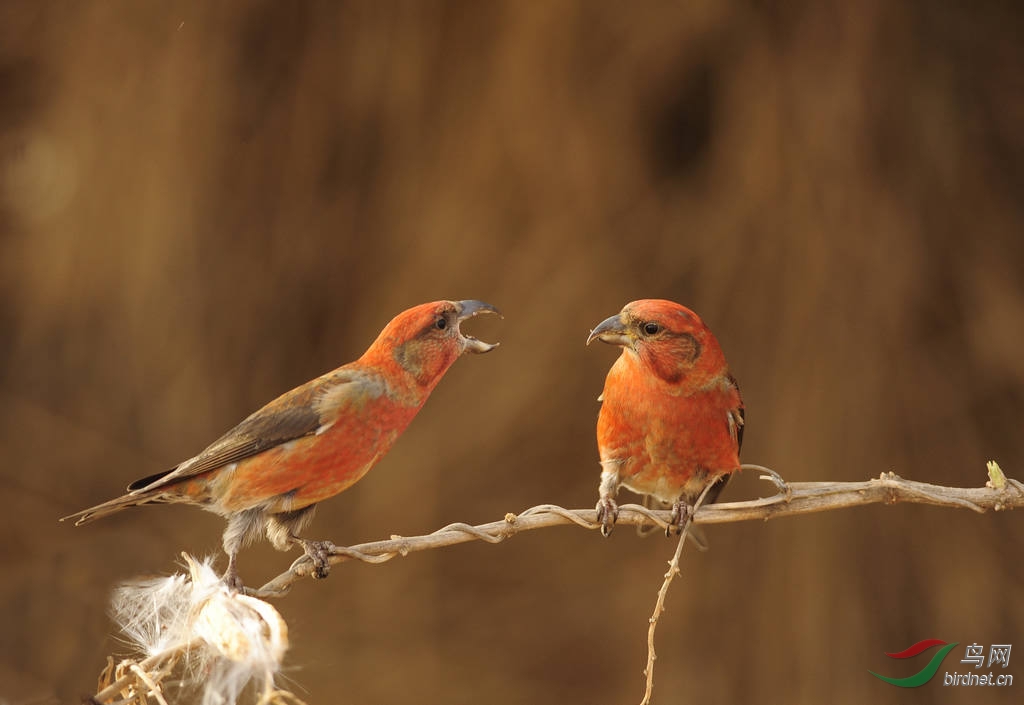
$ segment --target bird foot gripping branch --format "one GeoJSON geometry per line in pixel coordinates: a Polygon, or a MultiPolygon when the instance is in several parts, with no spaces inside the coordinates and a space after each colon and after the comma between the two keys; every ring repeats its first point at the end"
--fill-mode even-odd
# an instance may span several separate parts
{"type": "Polygon", "coordinates": [[[665,532],[666,537],[670,537],[674,531],[680,533],[694,515],[694,507],[681,498],[673,502],[669,521],[666,527],[665,532]]]}
{"type": "Polygon", "coordinates": [[[602,496],[599,500],[596,506],[597,516],[597,522],[601,524],[600,530],[603,537],[609,537],[619,516],[619,509],[616,501],[609,496],[602,496]]]}
{"type": "Polygon", "coordinates": [[[330,558],[338,548],[330,541],[313,541],[299,540],[305,554],[294,561],[290,569],[294,570],[298,565],[308,561],[313,565],[309,573],[314,579],[322,579],[327,577],[330,571],[330,558]]]}

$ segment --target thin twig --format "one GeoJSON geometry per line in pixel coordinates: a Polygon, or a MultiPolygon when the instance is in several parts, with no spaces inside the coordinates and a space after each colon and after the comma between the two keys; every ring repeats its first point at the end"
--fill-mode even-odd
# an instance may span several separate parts
{"type": "MultiPolygon", "coordinates": [[[[656,657],[654,642],[655,633],[660,616],[665,610],[664,604],[670,584],[675,576],[680,573],[679,563],[683,548],[690,528],[693,522],[693,515],[690,515],[681,531],[673,557],[668,563],[669,567],[664,576],[664,581],[658,592],[655,608],[649,621],[648,640],[648,652],[647,663],[644,673],[646,677],[645,693],[640,705],[648,705],[653,691],[653,682],[654,664],[656,657]]],[[[693,507],[693,513],[700,509],[708,493],[715,484],[711,483],[704,489],[693,507]]]]}
{"type": "MultiPolygon", "coordinates": [[[[825,482],[785,483],[776,475],[761,476],[775,483],[781,492],[773,496],[749,501],[714,504],[700,507],[691,520],[696,524],[713,524],[770,519],[872,504],[914,503],[968,509],[980,513],[1024,507],[1024,483],[1006,477],[1002,489],[991,485],[975,488],[948,487],[906,480],[890,472],[865,482],[825,482]]],[[[530,508],[517,515],[508,513],[503,520],[474,526],[461,523],[451,524],[427,535],[412,537],[393,536],[389,539],[345,547],[334,547],[329,560],[332,565],[353,559],[376,564],[415,552],[480,540],[496,544],[520,532],[555,526],[575,525],[588,529],[597,529],[601,526],[593,509],[568,509],[547,503],[530,508]]],[[[248,594],[263,598],[283,596],[298,579],[312,574],[312,564],[305,556],[294,562],[290,568],[258,589],[245,588],[248,594]]],[[[666,527],[671,513],[666,510],[651,510],[637,504],[620,505],[617,524],[666,527]]],[[[768,471],[756,466],[744,466],[754,470],[768,471]]]]}

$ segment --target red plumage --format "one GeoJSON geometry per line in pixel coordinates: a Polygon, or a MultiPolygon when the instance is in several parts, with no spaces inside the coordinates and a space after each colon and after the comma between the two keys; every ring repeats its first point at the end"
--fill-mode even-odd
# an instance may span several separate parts
{"type": "Polygon", "coordinates": [[[241,546],[264,533],[280,551],[298,543],[314,561],[318,577],[326,576],[328,543],[302,539],[296,534],[311,518],[315,504],[347,489],[364,476],[389,449],[416,415],[449,367],[465,351],[484,353],[496,347],[460,333],[460,322],[481,313],[496,313],[496,308],[478,301],[440,301],[416,306],[395,317],[360,358],[279,396],[247,418],[200,453],[172,469],[131,483],[128,494],[70,516],[79,525],[131,506],[152,503],[191,503],[228,518],[223,545],[229,559],[225,580],[239,589],[236,559],[241,546]]]}
{"type": "Polygon", "coordinates": [[[598,509],[604,535],[610,533],[618,511],[614,498],[619,486],[673,505],[680,526],[693,503],[708,484],[718,482],[705,501],[713,501],[732,472],[738,471],[743,424],[743,404],[738,386],[730,373],[717,339],[692,310],[668,300],[641,300],[628,303],[620,313],[605,320],[593,330],[588,342],[598,339],[624,348],[606,377],[597,427],[597,437],[602,469],[598,509]]]}

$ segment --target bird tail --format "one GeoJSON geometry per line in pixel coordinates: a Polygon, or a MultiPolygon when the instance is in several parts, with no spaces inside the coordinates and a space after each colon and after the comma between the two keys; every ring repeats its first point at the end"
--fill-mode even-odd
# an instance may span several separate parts
{"type": "Polygon", "coordinates": [[[74,519],[77,526],[108,516],[129,507],[153,503],[167,503],[170,499],[162,494],[130,493],[61,518],[60,521],[64,521],[74,519]]]}
{"type": "Polygon", "coordinates": [[[128,492],[122,496],[92,507],[61,518],[61,522],[74,519],[77,526],[108,516],[128,507],[157,503],[169,503],[183,500],[172,492],[168,491],[165,483],[154,486],[158,481],[172,474],[178,467],[151,475],[131,483],[127,488],[128,492]]]}

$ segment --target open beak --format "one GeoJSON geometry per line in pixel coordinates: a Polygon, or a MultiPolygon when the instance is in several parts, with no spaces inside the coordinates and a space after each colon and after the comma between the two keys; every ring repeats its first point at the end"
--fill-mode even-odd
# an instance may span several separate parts
{"type": "MultiPolygon", "coordinates": [[[[484,302],[475,300],[464,300],[454,302],[456,308],[459,325],[466,320],[481,314],[490,313],[502,317],[497,308],[484,302]]],[[[466,351],[479,354],[488,352],[498,347],[499,343],[490,344],[482,341],[472,336],[463,334],[460,327],[460,334],[464,342],[466,351]]]]}
{"type": "Polygon", "coordinates": [[[586,342],[588,346],[593,340],[598,339],[606,343],[622,346],[628,346],[632,344],[629,336],[627,322],[621,313],[607,318],[592,330],[586,342]]]}

